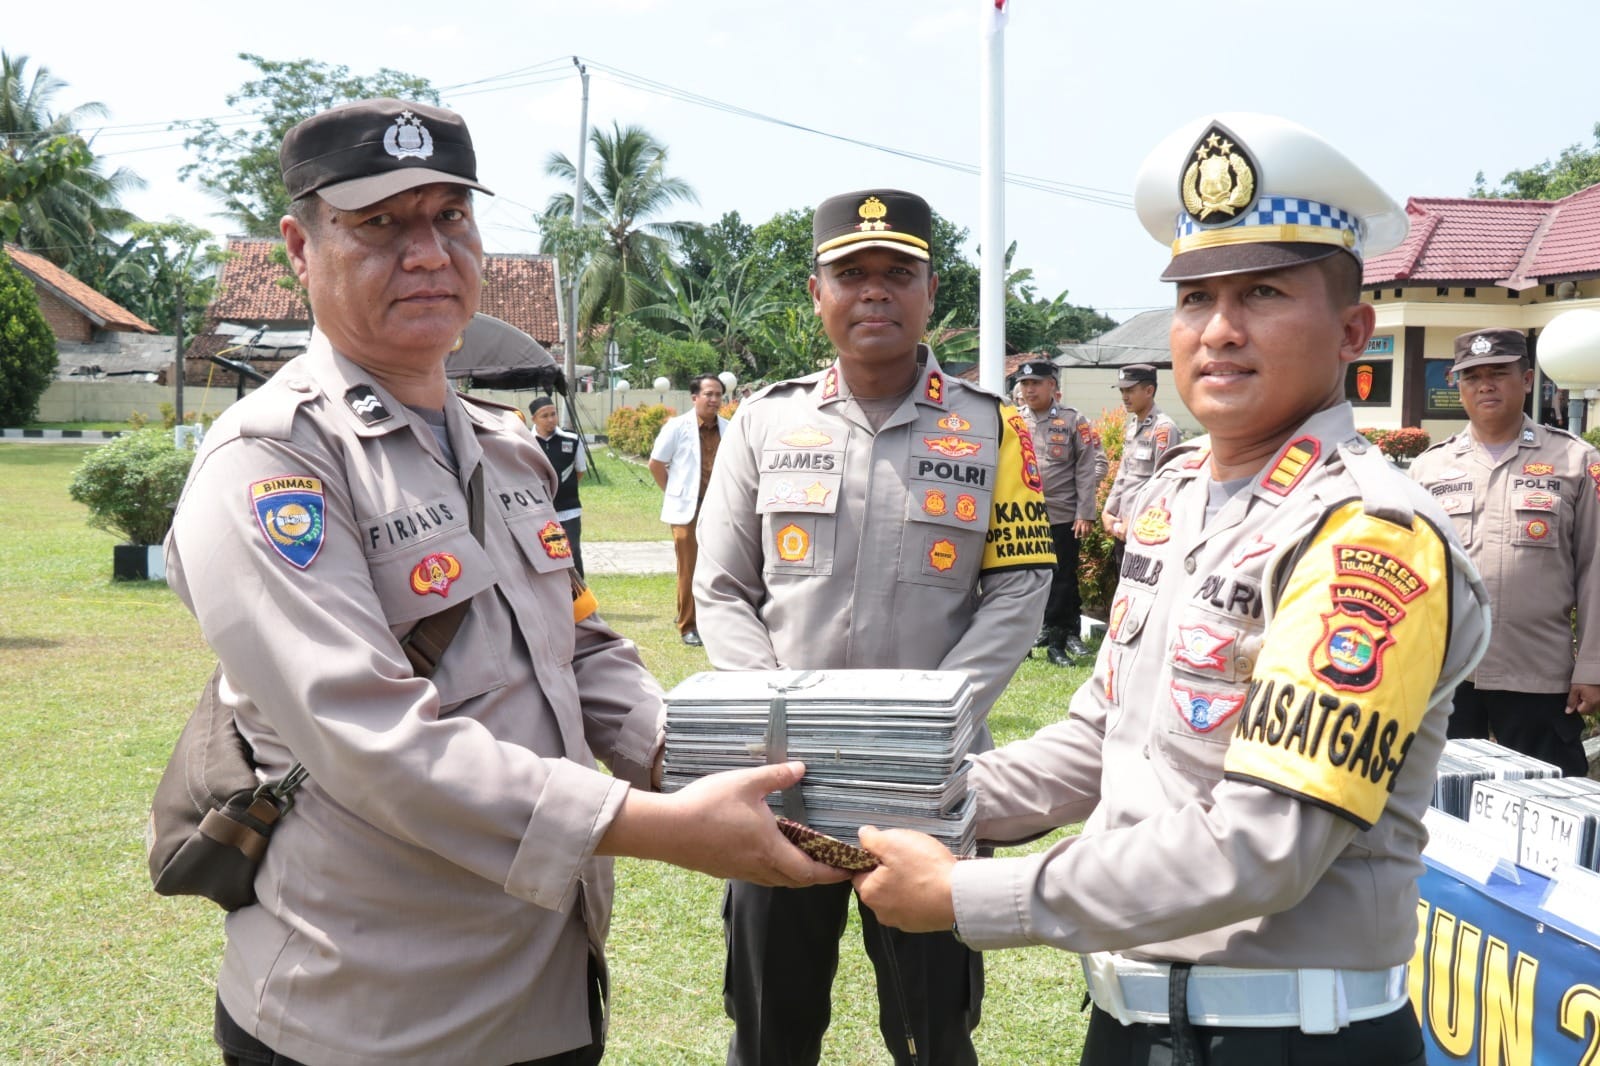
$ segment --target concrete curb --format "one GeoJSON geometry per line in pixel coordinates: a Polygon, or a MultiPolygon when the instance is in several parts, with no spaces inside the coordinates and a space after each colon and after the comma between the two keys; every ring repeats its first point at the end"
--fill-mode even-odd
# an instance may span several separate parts
{"type": "Polygon", "coordinates": [[[121,435],[122,431],[109,430],[58,430],[30,429],[0,429],[0,441],[25,440],[100,442],[111,440],[121,435]]]}

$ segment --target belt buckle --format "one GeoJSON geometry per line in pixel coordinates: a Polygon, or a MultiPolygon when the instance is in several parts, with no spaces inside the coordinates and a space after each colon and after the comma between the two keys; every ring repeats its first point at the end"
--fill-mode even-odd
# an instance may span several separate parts
{"type": "Polygon", "coordinates": [[[1097,1007],[1125,1026],[1132,1024],[1123,995],[1121,983],[1117,973],[1115,953],[1106,952],[1085,953],[1080,956],[1091,997],[1097,1007]]]}

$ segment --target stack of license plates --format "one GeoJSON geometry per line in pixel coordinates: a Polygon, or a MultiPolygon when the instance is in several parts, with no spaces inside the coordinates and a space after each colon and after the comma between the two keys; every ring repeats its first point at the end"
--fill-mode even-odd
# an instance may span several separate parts
{"type": "Polygon", "coordinates": [[[1563,863],[1600,870],[1600,783],[1584,778],[1555,777],[1512,780],[1484,780],[1474,783],[1469,822],[1480,825],[1501,843],[1502,848],[1519,865],[1553,877],[1563,863]]]}
{"type": "Polygon", "coordinates": [[[1487,780],[1522,780],[1560,777],[1560,769],[1554,765],[1514,751],[1484,739],[1448,739],[1438,764],[1434,793],[1431,805],[1462,820],[1470,820],[1474,783],[1487,780]]]}
{"type": "MultiPolygon", "coordinates": [[[[936,837],[958,856],[969,856],[975,851],[975,806],[965,787],[966,757],[979,731],[966,674],[953,671],[873,670],[706,672],[691,676],[668,693],[663,790],[675,791],[708,774],[786,759],[804,761],[807,770],[799,790],[805,806],[805,825],[854,845],[860,825],[914,829],[936,837]],[[769,760],[773,738],[784,748],[769,760]]],[[[775,811],[784,809],[779,793],[767,798],[775,811]]]]}

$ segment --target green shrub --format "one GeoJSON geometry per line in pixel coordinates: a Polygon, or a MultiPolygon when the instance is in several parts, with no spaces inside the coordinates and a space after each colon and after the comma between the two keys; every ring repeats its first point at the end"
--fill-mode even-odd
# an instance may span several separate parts
{"type": "Polygon", "coordinates": [[[24,427],[33,420],[39,403],[55,372],[58,360],[55,337],[39,309],[39,297],[33,285],[11,262],[9,257],[0,250],[0,427],[24,427]]]}
{"type": "MultiPolygon", "coordinates": [[[[1089,616],[1103,620],[1107,617],[1112,596],[1118,582],[1118,575],[1112,561],[1115,542],[1097,520],[1087,535],[1079,540],[1079,588],[1082,611],[1089,616]]],[[[1102,513],[1110,489],[1119,469],[1123,449],[1126,414],[1121,408],[1103,410],[1098,418],[1092,423],[1108,460],[1108,468],[1096,490],[1096,516],[1102,513]]]]}
{"type": "Polygon", "coordinates": [[[1595,448],[1600,449],[1600,426],[1588,430],[1582,435],[1585,441],[1595,448]]]}
{"type": "Polygon", "coordinates": [[[677,413],[673,408],[659,404],[637,407],[622,407],[615,410],[607,420],[606,425],[607,440],[611,447],[622,454],[637,457],[644,457],[648,455],[663,424],[677,413]]]}
{"type": "Polygon", "coordinates": [[[192,449],[175,447],[171,429],[147,428],[123,435],[93,450],[74,473],[69,489],[71,498],[89,508],[89,525],[124,537],[129,544],[159,544],[165,537],[195,454],[192,449]]]}

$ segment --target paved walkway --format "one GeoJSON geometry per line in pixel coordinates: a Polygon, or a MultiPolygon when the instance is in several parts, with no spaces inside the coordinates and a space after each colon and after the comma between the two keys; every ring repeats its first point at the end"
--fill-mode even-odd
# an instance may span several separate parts
{"type": "Polygon", "coordinates": [[[587,574],[644,574],[675,573],[676,566],[673,545],[669,540],[641,542],[620,542],[590,541],[585,539],[581,545],[587,574]]]}

